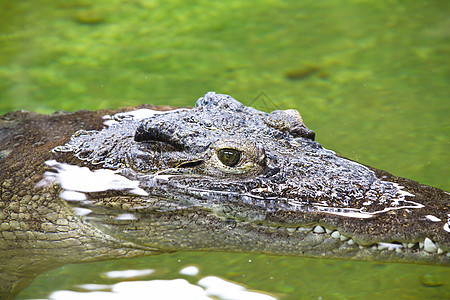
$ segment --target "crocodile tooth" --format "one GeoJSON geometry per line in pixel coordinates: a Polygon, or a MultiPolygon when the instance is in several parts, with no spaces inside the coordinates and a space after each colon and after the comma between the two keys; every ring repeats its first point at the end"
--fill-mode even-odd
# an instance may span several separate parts
{"type": "Polygon", "coordinates": [[[315,226],[313,231],[316,233],[324,233],[325,231],[323,227],[318,225],[316,227],[315,226]]]}
{"type": "Polygon", "coordinates": [[[403,246],[401,244],[393,243],[380,242],[379,244],[378,242],[378,249],[380,250],[387,249],[389,251],[398,251],[395,249],[401,249],[403,246]]]}
{"type": "Polygon", "coordinates": [[[429,253],[435,253],[437,252],[437,248],[433,241],[428,238],[425,238],[424,243],[424,250],[429,253]]]}
{"type": "Polygon", "coordinates": [[[290,227],[286,228],[288,232],[292,233],[296,231],[297,229],[298,228],[293,228],[290,227]]]}
{"type": "Polygon", "coordinates": [[[402,243],[402,244],[404,248],[408,248],[408,243],[402,243]]]}
{"type": "Polygon", "coordinates": [[[349,239],[347,243],[351,245],[352,245],[356,243],[351,239],[349,239]]]}
{"type": "Polygon", "coordinates": [[[364,249],[365,247],[361,245],[359,245],[359,249],[364,249]]]}
{"type": "Polygon", "coordinates": [[[439,254],[443,254],[444,252],[445,251],[440,248],[439,247],[437,253],[439,254]]]}
{"type": "Polygon", "coordinates": [[[333,232],[333,231],[327,228],[325,228],[326,233],[329,234],[333,232]]]}
{"type": "Polygon", "coordinates": [[[299,227],[298,230],[298,231],[303,232],[308,232],[312,230],[312,228],[303,227],[299,227]]]}
{"type": "Polygon", "coordinates": [[[415,244],[413,243],[408,243],[408,247],[407,245],[408,248],[413,248],[415,244]]]}
{"type": "Polygon", "coordinates": [[[346,241],[350,238],[343,235],[340,235],[340,240],[342,241],[346,241]]]}
{"type": "Polygon", "coordinates": [[[420,242],[419,243],[419,248],[422,249],[424,248],[424,243],[420,242]]]}
{"type": "Polygon", "coordinates": [[[378,246],[379,247],[376,249],[381,250],[388,248],[384,243],[379,243],[378,246]]]}
{"type": "Polygon", "coordinates": [[[400,248],[396,248],[395,250],[397,253],[401,253],[404,251],[400,248]]]}
{"type": "Polygon", "coordinates": [[[335,239],[339,239],[341,235],[340,234],[338,231],[334,231],[331,233],[331,237],[335,239]]]}

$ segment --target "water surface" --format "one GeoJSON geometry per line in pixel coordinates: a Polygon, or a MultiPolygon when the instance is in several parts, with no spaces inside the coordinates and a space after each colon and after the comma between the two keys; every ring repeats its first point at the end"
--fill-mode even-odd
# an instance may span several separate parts
{"type": "MultiPolygon", "coordinates": [[[[308,127],[316,131],[318,141],[326,147],[363,163],[450,191],[449,172],[449,48],[450,26],[448,1],[371,1],[367,0],[289,1],[262,0],[258,1],[105,0],[101,1],[71,0],[61,1],[37,0],[0,2],[0,113],[21,109],[47,113],[58,110],[113,108],[144,103],[187,106],[208,91],[226,93],[245,103],[264,110],[294,108],[300,111],[308,127]]],[[[215,275],[245,285],[250,289],[268,292],[281,299],[370,299],[388,298],[407,299],[450,299],[450,272],[449,268],[394,264],[385,264],[224,253],[176,253],[144,258],[67,266],[42,275],[20,295],[20,299],[46,297],[56,289],[73,289],[77,284],[113,282],[103,276],[106,271],[130,269],[155,269],[145,280],[184,278],[195,284],[204,276],[215,275]],[[195,265],[201,270],[197,276],[183,277],[178,271],[188,265],[195,265]],[[433,278],[443,284],[433,287],[423,285],[424,278],[433,278]]]]}

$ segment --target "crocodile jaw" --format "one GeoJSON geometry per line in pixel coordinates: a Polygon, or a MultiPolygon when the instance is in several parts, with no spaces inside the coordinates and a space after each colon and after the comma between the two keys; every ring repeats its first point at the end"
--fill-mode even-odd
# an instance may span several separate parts
{"type": "MultiPolygon", "coordinates": [[[[313,217],[294,206],[287,206],[287,199],[279,200],[278,207],[284,207],[285,211],[269,209],[268,199],[253,200],[253,206],[257,208],[252,211],[246,209],[241,204],[248,195],[184,188],[191,194],[179,193],[180,187],[174,188],[173,183],[178,176],[160,175],[143,177],[133,181],[118,173],[102,169],[94,171],[84,168],[48,161],[48,165],[54,168],[55,172],[46,172],[46,178],[41,184],[57,183],[64,188],[59,195],[73,207],[73,212],[86,222],[115,238],[163,252],[182,251],[225,251],[357,260],[416,263],[440,265],[450,265],[450,255],[447,244],[434,241],[428,237],[414,234],[409,239],[402,233],[403,238],[396,239],[390,232],[380,232],[372,236],[353,230],[359,227],[365,227],[368,220],[375,230],[380,222],[378,215],[359,215],[331,214],[321,211],[316,211],[313,217]],[[112,197],[105,203],[105,194],[113,190],[124,192],[129,196],[112,197]],[[156,191],[167,191],[171,189],[170,198],[156,197],[156,191]],[[103,190],[96,183],[94,191],[88,186],[100,179],[104,186],[103,190]],[[82,178],[77,183],[73,178],[82,178]],[[267,210],[262,210],[260,206],[265,206],[267,210]]],[[[440,225],[442,220],[428,214],[426,222],[440,225]]],[[[416,209],[422,209],[422,205],[415,205],[416,209]]],[[[269,202],[277,202],[274,198],[269,202]]]]}

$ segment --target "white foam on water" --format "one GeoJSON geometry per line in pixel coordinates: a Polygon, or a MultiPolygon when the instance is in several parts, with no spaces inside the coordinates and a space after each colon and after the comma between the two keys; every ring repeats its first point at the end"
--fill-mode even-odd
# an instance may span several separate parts
{"type": "MultiPolygon", "coordinates": [[[[425,207],[422,204],[408,200],[404,200],[406,196],[411,197],[415,197],[415,195],[403,190],[405,188],[396,183],[392,183],[397,189],[397,194],[400,196],[392,203],[399,206],[391,206],[387,207],[382,210],[370,212],[362,211],[361,209],[343,208],[330,207],[325,205],[324,206],[318,205],[314,207],[322,212],[346,217],[363,219],[370,218],[374,217],[375,215],[392,211],[403,209],[416,209],[425,207]],[[406,203],[401,206],[399,204],[399,201],[406,203]]],[[[433,221],[436,220],[441,220],[428,214],[427,218],[433,221]]],[[[368,201],[363,203],[363,205],[369,205],[373,203],[372,201],[368,201]]],[[[296,204],[291,201],[288,202],[295,205],[296,204]]]]}
{"type": "Polygon", "coordinates": [[[103,116],[104,121],[103,124],[107,126],[111,126],[120,122],[120,120],[124,119],[128,119],[141,120],[152,117],[155,115],[171,113],[188,110],[187,108],[183,108],[170,110],[166,111],[160,111],[149,109],[143,108],[145,109],[140,109],[132,111],[122,113],[118,113],[112,116],[108,115],[103,116]]]}
{"type": "Polygon", "coordinates": [[[64,191],[61,192],[59,196],[63,199],[69,201],[82,201],[87,200],[87,198],[86,194],[80,192],[64,190],[64,191]]]}
{"type": "Polygon", "coordinates": [[[53,168],[56,172],[45,172],[44,175],[47,180],[58,183],[63,189],[72,191],[83,192],[99,192],[111,190],[130,190],[131,193],[144,196],[148,195],[145,191],[139,188],[139,181],[132,181],[123,176],[119,175],[114,171],[106,169],[101,169],[93,171],[86,167],[81,167],[58,162],[54,160],[44,162],[49,166],[53,168]]]}
{"type": "Polygon", "coordinates": [[[137,217],[135,215],[128,213],[123,213],[125,214],[121,214],[115,217],[114,219],[119,220],[137,220],[137,217]]]}
{"type": "Polygon", "coordinates": [[[128,193],[146,197],[149,194],[144,190],[139,187],[139,182],[130,180],[123,176],[118,174],[114,171],[106,169],[101,169],[93,171],[86,167],[81,167],[58,162],[54,160],[49,160],[44,163],[53,168],[55,172],[44,172],[44,178],[36,186],[38,187],[47,186],[52,183],[58,183],[64,190],[59,194],[62,199],[74,201],[82,201],[88,199],[85,193],[100,192],[114,190],[126,191],[128,193]]]}
{"type": "Polygon", "coordinates": [[[357,209],[350,209],[348,208],[344,211],[340,211],[339,208],[331,207],[315,206],[319,211],[324,212],[330,214],[336,215],[353,218],[371,218],[378,214],[384,213],[386,212],[404,209],[415,209],[424,207],[422,204],[411,201],[404,201],[411,205],[398,206],[398,207],[394,206],[388,207],[382,210],[371,212],[363,212],[357,209]]]}
{"type": "Polygon", "coordinates": [[[340,211],[336,211],[335,209],[327,207],[317,206],[316,207],[319,211],[335,215],[337,215],[345,217],[356,218],[363,219],[375,217],[373,213],[361,212],[355,210],[355,211],[348,209],[344,212],[340,211]]]}
{"type": "Polygon", "coordinates": [[[93,290],[91,291],[100,290],[109,290],[111,286],[110,285],[102,284],[84,284],[76,286],[85,290],[93,290]]]}
{"type": "Polygon", "coordinates": [[[155,271],[152,269],[145,269],[143,270],[126,270],[116,271],[112,271],[105,273],[105,276],[109,278],[133,278],[142,276],[146,276],[154,273],[155,271]]]}
{"type": "Polygon", "coordinates": [[[415,197],[415,195],[404,190],[403,190],[405,187],[398,184],[399,183],[389,182],[392,184],[398,189],[398,193],[400,194],[401,198],[405,199],[404,198],[405,196],[414,197],[415,197]]]}
{"type": "Polygon", "coordinates": [[[222,299],[250,300],[277,300],[272,296],[257,292],[249,291],[244,287],[238,284],[224,280],[224,279],[214,276],[208,276],[202,279],[197,283],[206,289],[206,294],[212,296],[222,299]]]}
{"type": "Polygon", "coordinates": [[[155,299],[162,300],[177,300],[181,299],[186,300],[212,300],[201,287],[191,284],[184,279],[176,279],[172,280],[133,281],[121,282],[110,286],[111,291],[102,291],[78,292],[65,290],[53,292],[48,299],[53,300],[110,300],[121,300],[125,299],[142,300],[146,299],[147,300],[155,299]]]}
{"type": "Polygon", "coordinates": [[[200,280],[197,285],[192,284],[184,279],[162,280],[138,281],[126,281],[111,285],[99,285],[89,284],[76,286],[79,288],[84,288],[88,292],[78,292],[66,290],[56,291],[51,294],[49,300],[104,300],[132,299],[135,300],[152,299],[165,300],[211,300],[215,299],[254,300],[276,300],[275,297],[260,292],[247,290],[244,286],[213,276],[209,276],[200,280]],[[107,289],[110,291],[102,291],[107,289]]]}
{"type": "Polygon", "coordinates": [[[92,210],[91,209],[76,207],[73,208],[76,215],[81,216],[85,216],[92,212],[92,210]]]}
{"type": "Polygon", "coordinates": [[[178,272],[183,275],[194,276],[198,275],[199,271],[199,269],[197,267],[193,266],[189,266],[184,268],[178,272]]]}

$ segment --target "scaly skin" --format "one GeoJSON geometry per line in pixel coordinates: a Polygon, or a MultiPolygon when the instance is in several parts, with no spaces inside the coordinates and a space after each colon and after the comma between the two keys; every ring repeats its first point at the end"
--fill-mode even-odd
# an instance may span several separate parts
{"type": "MultiPolygon", "coordinates": [[[[314,139],[314,132],[305,127],[297,111],[277,111],[267,114],[245,106],[228,96],[209,93],[198,101],[195,108],[155,115],[145,119],[117,117],[116,125],[104,127],[102,116],[115,114],[120,111],[86,111],[40,115],[28,112],[12,112],[0,118],[0,232],[0,299],[12,298],[38,274],[65,264],[154,254],[177,251],[223,251],[393,262],[429,264],[450,266],[450,234],[449,230],[450,197],[447,192],[350,161],[322,148],[314,139]],[[98,177],[111,179],[104,188],[93,189],[85,185],[98,177]]],[[[158,110],[171,109],[167,107],[141,106],[158,110]]]]}

